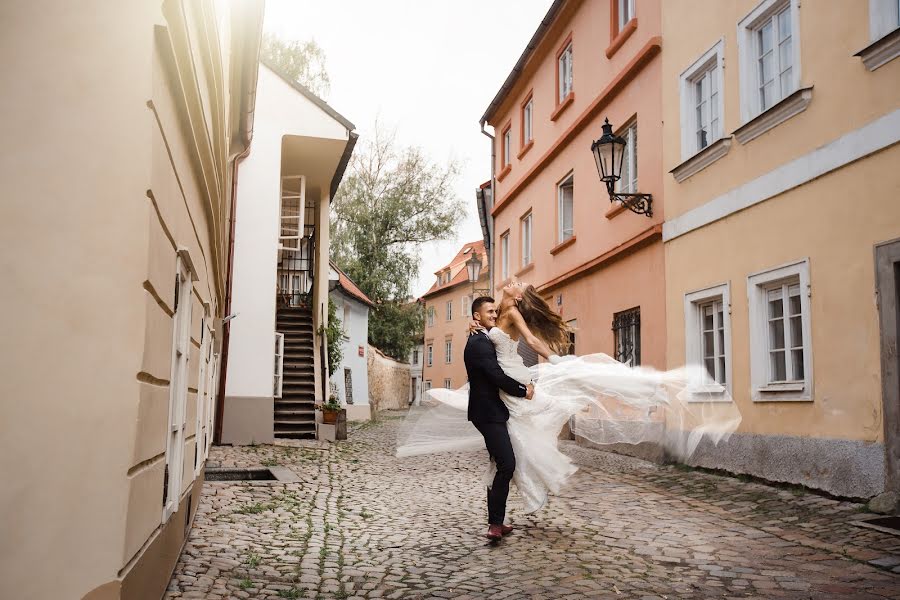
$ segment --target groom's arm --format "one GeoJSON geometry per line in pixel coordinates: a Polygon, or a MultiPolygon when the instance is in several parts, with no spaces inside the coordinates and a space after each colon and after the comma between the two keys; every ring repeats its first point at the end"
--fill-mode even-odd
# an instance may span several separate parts
{"type": "Polygon", "coordinates": [[[516,380],[510,377],[504,373],[497,360],[493,344],[486,337],[482,340],[479,340],[472,346],[474,362],[485,374],[490,382],[510,395],[517,397],[525,397],[527,393],[527,387],[516,380]]]}

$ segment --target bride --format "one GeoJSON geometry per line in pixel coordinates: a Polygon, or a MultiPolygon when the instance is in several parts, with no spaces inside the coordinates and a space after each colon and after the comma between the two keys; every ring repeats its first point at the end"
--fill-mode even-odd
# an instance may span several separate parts
{"type": "MultiPolygon", "coordinates": [[[[530,400],[498,392],[509,413],[507,428],[515,456],[513,482],[523,499],[525,513],[535,512],[546,504],[550,492],[556,493],[578,468],[558,448],[558,436],[564,424],[571,422],[573,434],[598,444],[654,442],[662,446],[671,457],[686,461],[705,437],[715,445],[736,429],[741,417],[726,393],[720,391],[713,399],[702,383],[710,381],[703,366],[689,366],[665,372],[647,367],[630,367],[602,353],[578,357],[568,356],[570,329],[558,314],[550,308],[531,285],[515,282],[503,288],[496,325],[486,333],[495,347],[498,362],[503,372],[523,385],[534,384],[534,394],[530,400]],[[528,368],[517,350],[521,339],[548,362],[528,368]]],[[[430,404],[409,414],[396,455],[403,456],[451,450],[484,449],[481,438],[464,419],[469,393],[465,387],[459,390],[434,389],[429,391],[430,404]]],[[[484,477],[487,484],[494,478],[494,462],[484,477]]],[[[473,321],[469,333],[479,326],[473,321]]]]}

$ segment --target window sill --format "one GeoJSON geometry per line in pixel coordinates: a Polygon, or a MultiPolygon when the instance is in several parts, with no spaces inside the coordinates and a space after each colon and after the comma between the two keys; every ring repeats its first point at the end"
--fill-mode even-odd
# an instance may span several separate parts
{"type": "Polygon", "coordinates": [[[739,143],[745,144],[794,116],[804,111],[811,101],[813,87],[799,89],[770,108],[735,130],[732,134],[739,143]]]}
{"type": "Polygon", "coordinates": [[[617,201],[610,202],[610,206],[604,215],[606,219],[611,219],[627,210],[626,206],[622,203],[617,201]]]}
{"type": "Polygon", "coordinates": [[[900,28],[898,28],[882,37],[854,55],[861,58],[865,67],[872,72],[900,55],[900,28]]]}
{"type": "Polygon", "coordinates": [[[689,387],[687,390],[690,395],[687,402],[696,403],[731,403],[731,399],[727,394],[727,389],[723,386],[719,384],[703,384],[689,387]]]}
{"type": "Polygon", "coordinates": [[[521,148],[517,155],[517,159],[521,159],[534,145],[534,141],[530,140],[525,146],[521,148]]]}
{"type": "Polygon", "coordinates": [[[574,95],[574,91],[572,91],[562,100],[557,107],[553,112],[550,117],[550,121],[556,121],[567,108],[573,104],[575,96],[574,95]]]}
{"type": "Polygon", "coordinates": [[[606,57],[609,59],[622,47],[627,40],[635,31],[638,23],[637,18],[632,18],[622,29],[611,42],[605,52],[606,57]]]}
{"type": "Polygon", "coordinates": [[[519,278],[518,277],[529,272],[534,269],[535,263],[532,261],[527,265],[521,268],[519,271],[515,273],[515,277],[519,278]]]}
{"type": "Polygon", "coordinates": [[[680,183],[702,170],[726,155],[729,152],[732,141],[731,135],[719,139],[693,155],[670,171],[678,183],[680,183]]]}
{"type": "Polygon", "coordinates": [[[574,244],[577,238],[578,237],[574,235],[566,240],[560,243],[549,251],[551,255],[555,255],[558,253],[574,244]]]}
{"type": "Polygon", "coordinates": [[[496,178],[498,182],[502,182],[510,172],[511,170],[511,165],[507,164],[497,175],[496,178]]]}
{"type": "Polygon", "coordinates": [[[769,384],[756,388],[756,393],[753,398],[754,402],[784,401],[799,402],[812,402],[812,396],[807,393],[808,389],[805,383],[800,382],[796,383],[777,383],[769,384]]]}

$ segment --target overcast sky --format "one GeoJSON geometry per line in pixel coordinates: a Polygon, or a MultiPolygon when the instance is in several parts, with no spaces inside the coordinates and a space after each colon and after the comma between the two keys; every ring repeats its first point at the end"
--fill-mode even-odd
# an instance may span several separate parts
{"type": "Polygon", "coordinates": [[[357,126],[357,132],[364,137],[371,134],[376,118],[389,129],[396,129],[398,143],[420,146],[437,162],[444,163],[451,158],[460,161],[462,169],[455,190],[464,203],[468,215],[448,242],[434,243],[423,247],[420,276],[412,291],[418,296],[428,290],[434,278],[433,272],[446,264],[462,244],[482,238],[474,201],[476,187],[490,178],[490,141],[480,133],[479,119],[502,84],[551,4],[551,0],[266,0],[265,30],[286,39],[315,40],[326,54],[326,67],[332,83],[328,103],[357,126]]]}

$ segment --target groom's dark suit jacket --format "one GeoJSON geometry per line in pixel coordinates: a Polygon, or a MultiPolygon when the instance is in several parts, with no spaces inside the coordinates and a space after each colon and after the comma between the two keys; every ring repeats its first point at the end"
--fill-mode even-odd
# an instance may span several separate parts
{"type": "Polygon", "coordinates": [[[526,386],[505,374],[499,365],[494,345],[484,332],[478,332],[468,338],[464,353],[464,360],[469,380],[468,420],[474,423],[506,422],[509,418],[509,412],[499,396],[498,388],[513,396],[524,397],[527,391],[526,386]]]}

